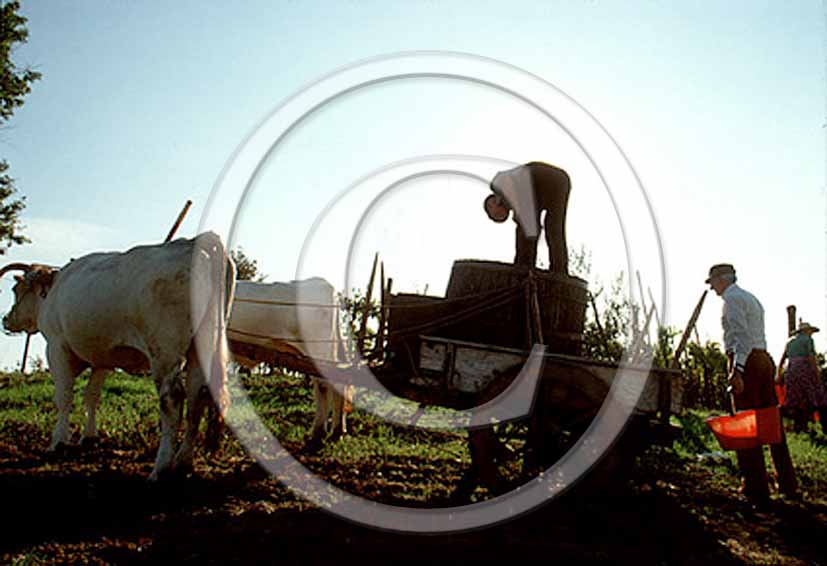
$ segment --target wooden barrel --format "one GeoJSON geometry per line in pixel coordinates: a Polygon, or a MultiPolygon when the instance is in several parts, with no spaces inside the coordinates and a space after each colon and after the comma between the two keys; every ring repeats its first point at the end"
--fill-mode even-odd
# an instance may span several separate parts
{"type": "MultiPolygon", "coordinates": [[[[454,263],[446,294],[446,300],[476,297],[484,297],[501,289],[521,289],[520,293],[503,305],[493,305],[481,310],[476,316],[466,321],[464,330],[474,335],[473,341],[517,348],[530,348],[532,344],[528,333],[530,312],[527,307],[526,292],[529,273],[525,268],[517,268],[513,264],[475,260],[459,260],[454,263]]],[[[581,354],[586,309],[588,302],[587,282],[579,278],[535,269],[534,274],[538,298],[543,338],[551,352],[575,355],[581,354]]]]}
{"type": "MultiPolygon", "coordinates": [[[[528,271],[510,264],[475,260],[461,260],[454,263],[445,298],[406,294],[392,295],[389,299],[390,315],[388,320],[389,340],[388,347],[399,370],[409,372],[418,366],[419,334],[526,350],[530,350],[533,344],[529,328],[530,312],[527,305],[528,271]]],[[[544,342],[552,353],[581,355],[582,337],[587,300],[587,284],[580,278],[534,270],[544,342]]]]}

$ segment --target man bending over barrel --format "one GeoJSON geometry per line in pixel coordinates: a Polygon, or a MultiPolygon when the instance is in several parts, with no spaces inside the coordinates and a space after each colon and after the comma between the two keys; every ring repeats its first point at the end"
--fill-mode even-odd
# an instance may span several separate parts
{"type": "Polygon", "coordinates": [[[550,271],[567,275],[568,255],[565,234],[565,223],[567,204],[571,184],[568,174],[562,169],[540,162],[531,162],[505,171],[499,172],[489,184],[493,194],[485,198],[484,207],[489,217],[497,223],[507,220],[510,211],[514,210],[514,220],[516,224],[516,254],[514,262],[516,266],[535,268],[541,211],[546,210],[544,223],[545,235],[549,250],[550,271]]]}

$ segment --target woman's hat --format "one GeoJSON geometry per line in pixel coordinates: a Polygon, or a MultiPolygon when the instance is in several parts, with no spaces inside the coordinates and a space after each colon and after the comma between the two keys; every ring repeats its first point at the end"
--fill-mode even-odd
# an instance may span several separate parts
{"type": "Polygon", "coordinates": [[[505,206],[499,197],[495,194],[491,194],[484,200],[484,208],[490,219],[499,223],[503,222],[508,218],[509,212],[509,208],[505,206]]]}
{"type": "Polygon", "coordinates": [[[812,333],[819,332],[820,328],[813,326],[806,322],[801,322],[798,327],[795,331],[795,335],[803,332],[807,332],[812,333]]]}

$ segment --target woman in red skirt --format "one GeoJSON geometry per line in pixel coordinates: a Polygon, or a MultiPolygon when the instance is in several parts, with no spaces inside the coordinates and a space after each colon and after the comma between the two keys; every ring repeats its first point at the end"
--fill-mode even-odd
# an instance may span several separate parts
{"type": "Polygon", "coordinates": [[[812,334],[820,329],[803,321],[787,344],[778,367],[776,383],[786,383],[786,395],[782,408],[786,412],[792,414],[794,421],[794,430],[798,432],[805,430],[810,417],[814,411],[818,411],[823,433],[827,434],[827,388],[820,380],[812,334]],[[788,362],[786,371],[782,370],[786,359],[788,362]]]}

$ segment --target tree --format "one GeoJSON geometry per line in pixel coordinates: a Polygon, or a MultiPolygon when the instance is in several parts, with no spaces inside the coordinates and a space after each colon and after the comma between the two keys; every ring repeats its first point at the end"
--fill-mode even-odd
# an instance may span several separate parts
{"type": "Polygon", "coordinates": [[[244,253],[242,248],[239,247],[235,250],[230,252],[230,256],[234,260],[236,267],[236,279],[239,280],[261,282],[266,278],[266,274],[259,273],[257,261],[251,258],[244,253]]]}
{"type": "Polygon", "coordinates": [[[717,342],[709,341],[702,345],[693,342],[687,343],[687,360],[682,367],[683,371],[689,378],[686,382],[686,389],[684,393],[684,405],[690,407],[699,407],[717,409],[725,408],[726,397],[723,393],[727,385],[727,358],[717,342]]]}
{"type": "MultiPolygon", "coordinates": [[[[357,340],[361,326],[367,301],[366,293],[362,290],[353,288],[350,297],[339,293],[338,299],[341,310],[341,325],[345,342],[345,347],[348,358],[353,359],[356,350],[357,340]]],[[[370,303],[365,331],[365,338],[360,355],[368,358],[376,347],[377,333],[381,309],[381,305],[379,300],[372,298],[370,303]]]]}
{"type": "MultiPolygon", "coordinates": [[[[612,362],[619,362],[623,356],[628,338],[631,315],[633,307],[625,292],[625,275],[621,271],[608,289],[601,283],[596,283],[596,290],[592,295],[594,306],[598,308],[600,320],[598,322],[594,309],[587,308],[587,320],[585,324],[583,336],[583,355],[590,358],[612,362]]],[[[590,266],[585,272],[590,272],[590,266]]]]}
{"type": "MultiPolygon", "coordinates": [[[[12,52],[17,45],[25,43],[28,38],[28,31],[25,26],[26,18],[18,13],[20,6],[19,2],[13,1],[0,6],[0,126],[4,125],[12,116],[15,110],[23,105],[25,96],[31,91],[31,84],[42,76],[31,68],[19,69],[11,59],[12,52]]],[[[18,199],[13,198],[17,191],[14,180],[8,173],[9,165],[3,158],[0,162],[0,255],[4,254],[12,244],[21,244],[30,241],[19,232],[23,228],[18,218],[25,205],[25,196],[18,199]]]]}

